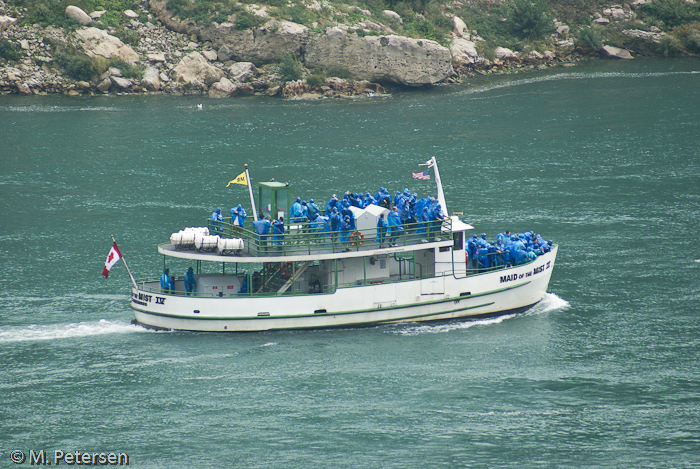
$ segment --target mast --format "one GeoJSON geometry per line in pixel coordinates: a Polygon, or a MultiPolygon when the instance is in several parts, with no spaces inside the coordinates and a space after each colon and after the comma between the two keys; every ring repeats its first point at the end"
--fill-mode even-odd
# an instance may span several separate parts
{"type": "Polygon", "coordinates": [[[256,209],[251,182],[249,174],[248,166],[249,165],[245,164],[245,171],[247,184],[249,193],[252,210],[253,211],[254,221],[258,221],[257,211],[256,209]]]}
{"type": "Polygon", "coordinates": [[[434,156],[424,164],[433,169],[437,188],[437,199],[441,206],[443,216],[448,216],[445,198],[442,185],[436,159],[434,156]]]}

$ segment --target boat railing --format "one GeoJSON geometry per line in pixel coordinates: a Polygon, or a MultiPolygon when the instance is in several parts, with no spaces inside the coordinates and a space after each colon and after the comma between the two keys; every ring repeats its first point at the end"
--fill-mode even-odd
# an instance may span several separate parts
{"type": "Polygon", "coordinates": [[[269,273],[257,276],[257,284],[253,274],[260,274],[259,271],[248,271],[240,273],[239,278],[244,279],[242,288],[246,291],[239,291],[230,295],[224,295],[220,293],[204,292],[192,292],[188,293],[177,288],[184,284],[184,277],[171,277],[176,289],[166,291],[160,287],[160,278],[155,277],[136,280],[139,291],[156,295],[163,294],[172,296],[202,298],[258,297],[273,297],[282,295],[289,296],[306,295],[312,293],[332,294],[339,288],[395,283],[424,278],[423,266],[415,263],[413,272],[390,277],[380,278],[366,278],[351,282],[337,284],[333,283],[324,285],[318,284],[318,288],[313,291],[300,290],[293,287],[282,293],[276,287],[272,289],[265,289],[266,283],[280,279],[278,267],[270,265],[269,273]]]}
{"type": "Polygon", "coordinates": [[[468,260],[467,265],[467,274],[475,274],[488,273],[494,271],[507,269],[518,266],[525,265],[534,261],[534,259],[525,258],[523,261],[517,262],[511,258],[509,251],[504,250],[485,254],[478,254],[473,258],[468,260]]]}
{"type": "Polygon", "coordinates": [[[244,242],[243,255],[260,257],[306,255],[321,253],[337,253],[353,251],[364,251],[393,246],[404,246],[443,240],[451,238],[451,218],[420,223],[413,223],[383,228],[371,228],[336,231],[329,231],[325,221],[286,224],[284,233],[274,233],[260,234],[254,231],[226,222],[207,220],[210,234],[228,238],[241,238],[244,242]]]}

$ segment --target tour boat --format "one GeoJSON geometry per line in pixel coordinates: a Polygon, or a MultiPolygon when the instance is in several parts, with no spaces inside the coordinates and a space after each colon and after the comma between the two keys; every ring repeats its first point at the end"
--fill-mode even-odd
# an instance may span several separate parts
{"type": "Polygon", "coordinates": [[[354,225],[352,232],[330,231],[324,217],[313,222],[290,221],[289,183],[258,182],[258,203],[256,207],[247,166],[240,177],[248,186],[255,221],[284,219],[284,234],[245,228],[227,222],[208,220],[206,226],[185,229],[171,235],[170,242],[159,245],[157,251],[166,258],[185,259],[193,268],[195,287],[188,292],[183,277],[171,277],[174,288],[163,289],[159,279],[132,280],[133,286],[130,305],[135,311],[135,323],[151,328],[193,331],[255,331],[365,326],[404,322],[440,321],[491,316],[525,311],[541,300],[546,293],[559,246],[552,244],[546,252],[522,263],[495,261],[493,252],[485,263],[467,259],[466,240],[474,228],[454,215],[448,216],[437,163],[432,157],[426,164],[433,172],[443,219],[403,226],[401,231],[377,227],[378,218],[387,216],[388,208],[376,204],[364,208],[352,207],[354,225]]]}

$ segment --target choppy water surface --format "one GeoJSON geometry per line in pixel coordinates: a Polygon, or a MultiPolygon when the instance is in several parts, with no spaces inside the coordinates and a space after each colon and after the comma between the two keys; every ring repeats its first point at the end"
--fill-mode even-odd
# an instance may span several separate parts
{"type": "Polygon", "coordinates": [[[471,84],[355,101],[286,102],[257,98],[229,100],[165,97],[0,97],[0,262],[4,279],[0,302],[0,463],[9,467],[12,450],[126,452],[136,467],[688,467],[700,465],[700,396],[699,251],[694,240],[699,223],[700,183],[700,63],[696,61],[605,62],[513,76],[483,78],[471,84]],[[475,321],[319,331],[230,334],[152,332],[130,325],[129,281],[122,264],[105,280],[100,274],[113,234],[136,277],[154,276],[163,266],[155,246],[184,226],[200,225],[215,206],[248,205],[244,186],[224,187],[248,162],[254,179],[290,181],[296,195],[324,202],[333,192],[408,188],[426,194],[435,186],[409,177],[432,154],[439,160],[449,210],[463,212],[463,218],[491,237],[498,231],[534,229],[561,245],[546,299],[525,314],[475,321]]]}

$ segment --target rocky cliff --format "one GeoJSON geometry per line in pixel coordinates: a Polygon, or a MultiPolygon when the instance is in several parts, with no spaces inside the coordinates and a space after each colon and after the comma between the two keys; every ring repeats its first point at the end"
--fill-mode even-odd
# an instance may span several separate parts
{"type": "MultiPolygon", "coordinates": [[[[576,59],[586,48],[572,40],[569,26],[555,19],[549,27],[551,32],[541,51],[530,47],[517,51],[502,47],[489,48],[475,30],[470,30],[461,17],[444,12],[450,30],[443,40],[449,48],[433,40],[399,35],[403,22],[400,15],[390,10],[382,11],[382,18],[375,18],[369,11],[350,6],[344,10],[330,4],[309,3],[308,8],[327,8],[334,19],[348,17],[350,13],[361,20],[349,25],[334,21],[324,26],[315,21],[311,27],[271,16],[264,6],[248,5],[218,22],[199,23],[192,19],[180,17],[168,9],[166,1],[154,0],[140,4],[140,10],[117,12],[123,19],[119,29],[107,26],[100,20],[105,11],[86,12],[72,5],[65,9],[65,15],[79,27],[68,29],[27,24],[21,20],[27,9],[9,7],[0,0],[0,92],[29,94],[62,93],[66,94],[163,92],[168,93],[206,93],[213,97],[260,93],[289,97],[314,95],[335,96],[383,92],[386,86],[424,86],[464,79],[473,75],[526,67],[545,66],[576,59]],[[241,27],[241,19],[254,18],[252,24],[241,27]]],[[[634,6],[606,8],[592,19],[598,25],[629,23],[635,19],[634,6]]],[[[666,33],[652,30],[626,29],[621,32],[639,43],[659,44],[666,33]]],[[[632,54],[623,48],[600,44],[590,51],[606,57],[631,58],[632,54]]]]}

